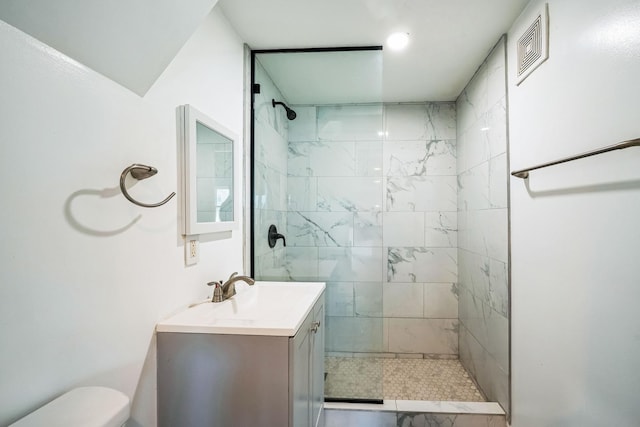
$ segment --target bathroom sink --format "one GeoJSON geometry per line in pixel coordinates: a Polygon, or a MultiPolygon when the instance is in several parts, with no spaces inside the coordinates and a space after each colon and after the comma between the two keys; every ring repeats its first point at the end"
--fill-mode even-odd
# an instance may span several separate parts
{"type": "Polygon", "coordinates": [[[220,303],[214,303],[206,302],[187,309],[157,324],[156,330],[160,332],[204,333],[219,334],[286,336],[294,336],[303,321],[315,303],[321,295],[325,287],[325,283],[289,282],[256,282],[253,286],[220,303]]]}

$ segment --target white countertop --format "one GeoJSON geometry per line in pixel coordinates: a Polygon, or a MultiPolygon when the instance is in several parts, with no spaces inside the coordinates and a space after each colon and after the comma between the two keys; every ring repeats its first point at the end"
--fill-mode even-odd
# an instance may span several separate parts
{"type": "Polygon", "coordinates": [[[205,302],[187,309],[157,324],[156,332],[200,333],[246,335],[294,336],[308,314],[325,289],[325,284],[316,282],[256,282],[253,286],[220,303],[205,302]]]}

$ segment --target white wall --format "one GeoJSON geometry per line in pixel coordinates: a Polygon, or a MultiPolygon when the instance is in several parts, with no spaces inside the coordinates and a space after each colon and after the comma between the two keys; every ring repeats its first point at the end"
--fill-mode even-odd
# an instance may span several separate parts
{"type": "Polygon", "coordinates": [[[144,201],[157,201],[177,189],[175,106],[189,102],[241,136],[243,121],[243,44],[223,16],[214,9],[143,99],[133,93],[0,21],[0,180],[3,184],[0,214],[0,403],[0,426],[9,423],[70,388],[90,384],[114,387],[133,397],[133,426],[155,426],[155,344],[153,336],[155,322],[190,302],[204,298],[209,293],[205,283],[242,269],[242,232],[237,231],[223,240],[201,242],[200,264],[185,268],[183,244],[179,235],[177,199],[155,210],[138,207],[125,200],[117,188],[120,172],[134,161],[157,166],[159,174],[130,188],[133,195],[144,201]]]}
{"type": "MultiPolygon", "coordinates": [[[[527,190],[525,181],[511,178],[512,236],[512,355],[513,427],[545,427],[640,426],[640,363],[640,318],[638,311],[640,292],[640,148],[633,148],[532,172],[527,190]]],[[[640,83],[640,3],[636,0],[550,0],[550,58],[518,87],[515,83],[515,42],[531,22],[528,17],[517,22],[509,33],[509,96],[511,169],[515,170],[640,136],[640,83]]],[[[528,15],[544,3],[540,0],[534,0],[523,14],[528,15]]]]}

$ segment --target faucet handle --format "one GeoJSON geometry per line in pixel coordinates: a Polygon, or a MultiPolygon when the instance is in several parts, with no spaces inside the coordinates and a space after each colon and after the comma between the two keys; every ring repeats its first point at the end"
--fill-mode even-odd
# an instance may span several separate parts
{"type": "Polygon", "coordinates": [[[222,289],[220,285],[220,283],[216,283],[215,286],[212,297],[212,302],[215,303],[222,302],[223,300],[223,294],[222,289]]]}

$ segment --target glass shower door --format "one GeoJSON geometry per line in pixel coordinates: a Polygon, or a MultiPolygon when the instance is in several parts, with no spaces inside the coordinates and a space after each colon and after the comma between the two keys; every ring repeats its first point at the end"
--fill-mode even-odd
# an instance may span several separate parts
{"type": "Polygon", "coordinates": [[[325,394],[327,399],[350,400],[378,400],[383,398],[382,382],[382,358],[376,357],[384,353],[382,307],[382,287],[385,263],[382,242],[382,211],[384,192],[382,173],[383,109],[381,101],[382,85],[382,51],[377,50],[353,50],[255,53],[253,63],[254,88],[259,84],[259,93],[254,94],[253,115],[253,273],[257,280],[326,281],[325,394]],[[271,224],[286,238],[286,248],[281,239],[271,248],[266,235],[271,224]]]}

